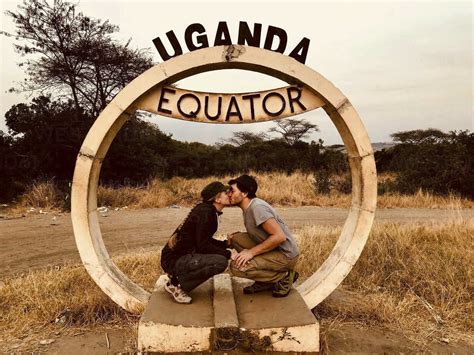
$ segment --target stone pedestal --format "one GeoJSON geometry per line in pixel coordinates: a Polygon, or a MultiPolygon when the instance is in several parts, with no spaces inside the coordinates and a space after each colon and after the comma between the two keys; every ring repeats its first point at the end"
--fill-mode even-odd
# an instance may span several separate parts
{"type": "Polygon", "coordinates": [[[167,277],[161,276],[139,323],[138,336],[138,346],[140,351],[161,352],[201,352],[218,351],[235,353],[248,352],[296,352],[315,353],[319,351],[319,324],[297,291],[293,289],[289,296],[284,298],[273,298],[270,292],[248,295],[242,294],[242,288],[252,282],[248,280],[239,278],[232,278],[227,274],[221,274],[201,285],[189,294],[194,300],[190,305],[177,304],[163,288],[167,277]]]}

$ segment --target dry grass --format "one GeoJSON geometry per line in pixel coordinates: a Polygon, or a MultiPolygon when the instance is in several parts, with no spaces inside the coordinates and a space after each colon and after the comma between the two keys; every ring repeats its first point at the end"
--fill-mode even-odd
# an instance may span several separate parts
{"type": "MultiPolygon", "coordinates": [[[[126,187],[120,188],[100,187],[98,193],[98,205],[103,206],[140,208],[161,207],[167,207],[173,204],[185,206],[191,206],[198,200],[201,189],[207,184],[215,180],[227,182],[234,176],[187,179],[176,177],[166,181],[154,179],[145,188],[134,188],[126,187]]],[[[300,206],[349,207],[352,196],[340,192],[335,188],[328,194],[318,194],[315,189],[313,175],[300,172],[296,172],[288,175],[280,172],[270,173],[250,173],[256,177],[259,184],[258,196],[276,206],[300,206]]],[[[378,207],[385,208],[474,208],[474,201],[453,195],[443,196],[434,195],[420,190],[414,195],[404,195],[397,193],[386,193],[378,197],[378,207]]],[[[344,185],[348,177],[340,176],[333,176],[330,183],[336,187],[344,185]]],[[[384,174],[379,177],[379,181],[384,182],[394,179],[392,175],[384,174]]]]}
{"type": "MultiPolygon", "coordinates": [[[[336,319],[364,324],[378,324],[398,332],[402,331],[408,338],[422,344],[435,339],[448,338],[452,340],[463,338],[472,331],[474,325],[473,272],[474,252],[472,248],[472,238],[474,234],[474,220],[457,219],[441,223],[396,224],[392,223],[376,224],[360,259],[343,283],[344,288],[355,293],[350,302],[336,302],[326,301],[317,307],[317,311],[325,318],[336,319]]],[[[297,267],[304,277],[310,276],[321,264],[330,252],[340,232],[340,227],[310,227],[301,231],[298,236],[300,247],[303,253],[297,267]]]]}
{"type": "MultiPolygon", "coordinates": [[[[459,219],[441,223],[407,224],[383,223],[375,226],[361,257],[342,285],[351,295],[348,302],[338,302],[324,301],[316,310],[328,323],[347,322],[380,326],[404,333],[406,337],[421,344],[445,337],[453,341],[467,338],[473,327],[474,303],[472,298],[473,262],[472,237],[474,233],[474,220],[463,220],[459,219]]],[[[24,338],[33,339],[53,331],[71,331],[86,327],[110,325],[133,328],[138,318],[126,313],[105,296],[89,277],[82,266],[70,265],[57,270],[53,269],[36,271],[3,279],[0,283],[0,343],[3,350],[21,342],[26,349],[33,349],[24,338]],[[65,324],[55,324],[55,318],[65,313],[65,324]]],[[[340,231],[339,227],[306,227],[297,233],[302,254],[297,267],[303,277],[308,277],[319,267],[331,250],[340,231]]],[[[159,251],[136,253],[116,259],[117,264],[133,280],[150,290],[159,275],[159,251]]]]}
{"type": "Polygon", "coordinates": [[[38,182],[31,185],[24,194],[22,194],[16,207],[31,207],[35,208],[56,209],[63,207],[63,195],[53,180],[45,180],[47,181],[38,182]]]}
{"type": "MultiPolygon", "coordinates": [[[[330,177],[331,190],[329,194],[321,194],[316,191],[314,178],[313,174],[298,172],[290,174],[279,172],[270,173],[250,173],[257,178],[259,185],[258,196],[276,206],[314,206],[347,208],[350,204],[351,198],[350,194],[339,191],[350,191],[350,183],[347,175],[330,177]]],[[[206,184],[216,180],[226,182],[235,176],[222,176],[216,177],[185,179],[177,177],[167,180],[153,179],[144,187],[124,187],[116,188],[100,186],[98,190],[98,206],[107,206],[118,208],[126,206],[130,208],[162,208],[175,204],[188,207],[194,205],[199,198],[200,191],[206,184]]],[[[454,195],[440,196],[419,190],[416,194],[408,195],[392,192],[388,192],[378,196],[378,207],[383,208],[474,208],[474,201],[454,195]]],[[[60,209],[65,205],[64,197],[52,180],[32,185],[28,191],[20,197],[20,202],[9,210],[14,213],[23,213],[27,208],[60,209]]],[[[383,174],[378,177],[380,185],[385,185],[394,179],[394,175],[388,174],[383,174]]]]}
{"type": "MultiPolygon", "coordinates": [[[[7,349],[7,344],[12,345],[22,343],[30,350],[38,345],[39,336],[43,339],[51,335],[54,331],[61,330],[69,334],[88,327],[121,325],[121,327],[129,327],[137,322],[138,317],[125,312],[106,296],[96,285],[81,265],[68,265],[58,269],[51,268],[10,277],[0,281],[0,348],[7,349]],[[55,322],[58,317],[63,317],[62,322],[55,322]],[[31,340],[25,342],[25,338],[31,340]]],[[[118,267],[126,273],[131,279],[151,291],[160,273],[160,251],[148,251],[120,257],[115,259],[118,267]]]]}
{"type": "Polygon", "coordinates": [[[379,208],[428,208],[451,209],[474,208],[474,201],[451,194],[446,196],[433,195],[420,189],[417,193],[410,195],[395,193],[387,193],[378,197],[377,204],[379,208]]]}

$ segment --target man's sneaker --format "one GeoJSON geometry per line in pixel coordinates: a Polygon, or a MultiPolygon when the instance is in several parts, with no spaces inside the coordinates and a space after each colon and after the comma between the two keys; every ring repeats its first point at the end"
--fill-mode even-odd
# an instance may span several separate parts
{"type": "Polygon", "coordinates": [[[173,285],[169,280],[165,285],[164,287],[166,291],[172,295],[174,299],[177,303],[188,304],[192,302],[192,298],[183,291],[179,285],[177,286],[173,285]]]}
{"type": "Polygon", "coordinates": [[[243,288],[243,293],[246,294],[252,294],[260,292],[272,290],[274,286],[274,283],[268,283],[256,281],[251,285],[243,288]]]}
{"type": "Polygon", "coordinates": [[[290,270],[285,277],[276,283],[273,289],[272,294],[273,297],[285,297],[290,293],[293,283],[296,282],[299,276],[298,272],[294,271],[295,270],[290,270]]]}

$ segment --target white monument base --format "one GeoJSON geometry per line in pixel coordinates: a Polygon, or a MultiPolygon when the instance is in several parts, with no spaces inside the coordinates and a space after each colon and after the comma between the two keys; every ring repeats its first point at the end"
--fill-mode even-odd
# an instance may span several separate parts
{"type": "Polygon", "coordinates": [[[242,352],[294,352],[315,353],[319,352],[319,324],[297,291],[293,289],[289,296],[284,298],[273,298],[270,292],[248,295],[243,294],[242,289],[252,281],[233,277],[227,274],[221,274],[201,285],[190,293],[193,301],[190,305],[177,304],[164,289],[166,276],[160,277],[139,323],[138,336],[138,347],[141,352],[201,352],[218,351],[235,353],[242,352]]]}

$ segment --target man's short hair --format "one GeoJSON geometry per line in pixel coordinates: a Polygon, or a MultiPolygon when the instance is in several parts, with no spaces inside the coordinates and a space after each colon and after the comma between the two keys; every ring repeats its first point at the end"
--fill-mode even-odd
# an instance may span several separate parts
{"type": "Polygon", "coordinates": [[[232,179],[228,182],[229,185],[236,184],[239,190],[246,193],[249,198],[255,198],[256,196],[256,192],[258,188],[258,184],[254,178],[246,174],[239,176],[238,178],[232,179]]]}

